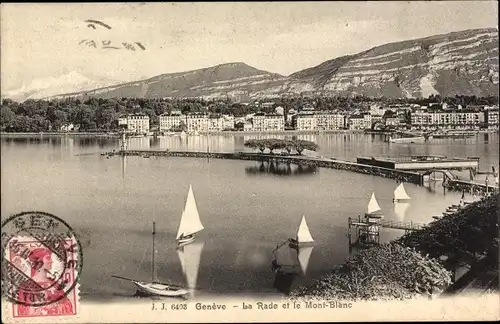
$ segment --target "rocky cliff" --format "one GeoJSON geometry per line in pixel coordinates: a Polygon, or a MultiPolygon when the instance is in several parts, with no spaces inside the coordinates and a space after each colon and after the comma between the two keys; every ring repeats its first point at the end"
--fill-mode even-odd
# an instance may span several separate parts
{"type": "Polygon", "coordinates": [[[203,69],[180,73],[165,74],[141,81],[123,84],[69,95],[89,95],[99,97],[201,97],[210,98],[239,95],[240,99],[270,97],[303,93],[314,93],[328,95],[362,95],[376,97],[426,97],[432,94],[439,94],[443,96],[466,95],[486,96],[491,95],[498,96],[498,29],[474,29],[419,39],[387,44],[353,55],[344,56],[323,63],[315,67],[297,72],[287,77],[254,68],[242,63],[231,63],[203,69]]]}

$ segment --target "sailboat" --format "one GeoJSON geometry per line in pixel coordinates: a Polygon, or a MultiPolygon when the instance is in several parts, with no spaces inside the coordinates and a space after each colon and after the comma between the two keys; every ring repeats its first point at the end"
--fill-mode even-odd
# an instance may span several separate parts
{"type": "Polygon", "coordinates": [[[369,203],[367,207],[367,211],[365,214],[365,218],[366,216],[369,220],[373,218],[377,219],[378,218],[383,218],[383,215],[380,214],[381,209],[377,201],[374,193],[372,193],[369,203]]]}
{"type": "Polygon", "coordinates": [[[393,202],[396,202],[404,200],[409,200],[411,199],[409,195],[406,192],[403,183],[401,183],[394,191],[394,195],[393,202]]]}
{"type": "Polygon", "coordinates": [[[178,297],[183,296],[189,293],[190,291],[180,286],[164,283],[159,282],[155,280],[155,253],[156,255],[155,246],[155,222],[153,222],[153,228],[152,237],[153,235],[152,245],[153,249],[152,254],[152,267],[151,271],[152,275],[152,278],[150,282],[136,280],[119,276],[112,275],[112,277],[119,279],[133,282],[136,286],[139,292],[146,295],[159,296],[178,297]]]}
{"type": "Polygon", "coordinates": [[[303,215],[297,234],[296,238],[290,238],[289,240],[291,247],[297,247],[300,245],[304,245],[312,243],[314,243],[314,240],[309,230],[305,217],[305,215],[303,215]]]}
{"type": "Polygon", "coordinates": [[[195,238],[195,233],[196,233],[204,229],[204,227],[200,220],[200,217],[198,212],[194,195],[192,190],[192,186],[190,184],[189,190],[184,209],[182,214],[180,223],[177,234],[176,239],[179,245],[186,244],[192,242],[195,238]]]}
{"type": "Polygon", "coordinates": [[[275,258],[273,262],[273,266],[276,265],[278,270],[282,272],[287,272],[294,273],[300,268],[305,275],[307,271],[309,260],[312,253],[314,240],[309,229],[304,215],[303,215],[297,234],[296,238],[289,238],[287,242],[281,244],[273,251],[275,258]],[[290,243],[287,246],[286,243],[290,243]]]}
{"type": "Polygon", "coordinates": [[[191,293],[191,295],[196,288],[201,255],[204,246],[204,242],[194,242],[194,243],[187,245],[181,247],[177,250],[183,273],[186,279],[187,284],[189,289],[191,293]]]}

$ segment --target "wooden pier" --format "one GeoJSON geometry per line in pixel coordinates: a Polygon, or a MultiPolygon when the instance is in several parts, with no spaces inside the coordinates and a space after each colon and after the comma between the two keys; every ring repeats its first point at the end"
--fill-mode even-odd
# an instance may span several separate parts
{"type": "Polygon", "coordinates": [[[356,242],[361,238],[367,241],[363,243],[374,244],[378,244],[380,241],[380,228],[385,228],[403,230],[406,232],[422,230],[425,226],[425,225],[413,222],[412,221],[408,222],[397,221],[376,219],[377,220],[372,219],[367,216],[363,219],[359,215],[357,220],[353,220],[350,216],[348,222],[348,231],[349,245],[352,245],[352,228],[354,227],[356,235],[356,242]]]}

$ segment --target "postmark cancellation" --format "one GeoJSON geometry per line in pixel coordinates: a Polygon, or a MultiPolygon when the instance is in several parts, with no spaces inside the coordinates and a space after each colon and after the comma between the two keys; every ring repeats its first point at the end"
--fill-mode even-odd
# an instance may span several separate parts
{"type": "Polygon", "coordinates": [[[14,319],[42,317],[74,317],[78,314],[79,306],[79,292],[78,277],[81,272],[83,259],[80,243],[69,225],[56,216],[41,212],[28,212],[14,215],[2,223],[2,290],[4,303],[3,311],[7,311],[14,319]]]}

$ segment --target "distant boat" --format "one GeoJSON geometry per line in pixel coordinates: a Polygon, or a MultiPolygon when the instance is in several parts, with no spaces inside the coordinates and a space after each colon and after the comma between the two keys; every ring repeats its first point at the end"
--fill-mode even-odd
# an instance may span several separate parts
{"type": "Polygon", "coordinates": [[[403,183],[402,183],[395,189],[394,194],[393,202],[397,202],[405,200],[409,200],[411,199],[409,195],[406,192],[403,183]]]}
{"type": "Polygon", "coordinates": [[[183,244],[187,244],[195,239],[195,234],[205,228],[201,222],[200,217],[198,212],[194,195],[192,190],[192,186],[190,184],[189,190],[184,209],[182,214],[180,223],[176,239],[177,239],[179,245],[183,244]]]}
{"type": "Polygon", "coordinates": [[[305,245],[307,244],[314,243],[314,240],[311,234],[306,221],[305,216],[306,215],[303,215],[297,234],[296,238],[295,239],[291,238],[289,240],[292,247],[297,247],[301,245],[305,245]]]}
{"type": "Polygon", "coordinates": [[[188,245],[182,246],[177,249],[178,255],[181,265],[184,276],[185,276],[188,287],[191,293],[196,289],[201,255],[204,246],[204,242],[194,242],[188,245]]]}
{"type": "Polygon", "coordinates": [[[189,293],[189,291],[183,287],[166,283],[162,283],[155,280],[155,256],[156,252],[155,247],[155,222],[153,222],[152,243],[152,264],[151,268],[152,278],[150,282],[145,281],[141,281],[114,275],[112,277],[119,279],[133,282],[136,286],[139,292],[146,295],[158,296],[162,296],[177,297],[183,296],[189,293]]]}
{"type": "Polygon", "coordinates": [[[389,138],[389,143],[423,143],[427,140],[425,136],[419,136],[411,133],[403,132],[399,133],[399,137],[395,138],[394,139],[391,135],[389,138]]]}

